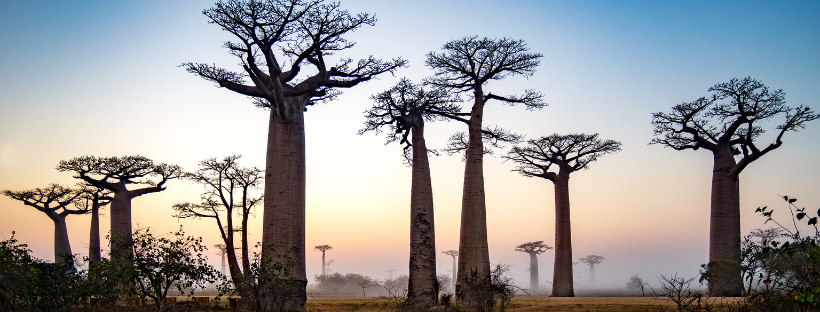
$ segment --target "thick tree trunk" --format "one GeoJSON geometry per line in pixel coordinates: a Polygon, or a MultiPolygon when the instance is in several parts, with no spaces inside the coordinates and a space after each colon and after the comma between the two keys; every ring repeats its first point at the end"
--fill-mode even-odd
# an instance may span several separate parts
{"type": "Polygon", "coordinates": [[[531,284],[530,289],[535,290],[539,289],[539,280],[538,282],[539,277],[537,255],[536,253],[530,253],[530,270],[531,284]]]}
{"type": "Polygon", "coordinates": [[[590,263],[590,285],[594,284],[595,282],[595,268],[594,270],[595,265],[594,263],[590,263]]]}
{"type": "Polygon", "coordinates": [[[56,214],[50,218],[54,221],[54,233],[55,263],[72,263],[72,252],[69,239],[67,232],[67,228],[64,215],[56,214]]]}
{"type": "Polygon", "coordinates": [[[426,146],[423,134],[423,119],[419,116],[412,125],[412,144],[413,152],[410,218],[410,253],[408,291],[408,300],[412,306],[423,307],[435,305],[437,301],[436,284],[436,266],[434,216],[433,197],[429,164],[426,146]]]}
{"type": "Polygon", "coordinates": [[[555,297],[574,297],[573,274],[571,234],[570,219],[570,207],[568,183],[569,179],[568,175],[559,174],[554,180],[555,198],[555,211],[556,215],[555,224],[555,257],[552,295],[555,297]]]}
{"type": "Polygon", "coordinates": [[[326,263],[325,252],[326,251],[322,250],[322,274],[323,276],[326,275],[326,263]]]}
{"type": "Polygon", "coordinates": [[[131,246],[132,241],[132,237],[131,200],[132,198],[129,191],[116,191],[110,205],[110,238],[111,260],[117,262],[125,262],[129,265],[133,264],[129,260],[133,253],[131,246]]]}
{"type": "MultiPolygon", "coordinates": [[[[282,309],[293,310],[305,310],[307,281],[305,263],[305,209],[306,187],[304,107],[305,98],[287,98],[288,111],[291,115],[289,119],[283,120],[277,116],[277,109],[271,109],[267,150],[265,179],[262,253],[264,262],[270,260],[275,263],[291,263],[290,272],[294,281],[285,285],[265,282],[265,279],[260,279],[261,292],[266,310],[282,309]],[[279,255],[286,256],[280,259],[279,255]]],[[[289,281],[291,276],[278,276],[289,281]]]]}
{"type": "Polygon", "coordinates": [[[456,288],[457,274],[457,261],[456,256],[453,256],[453,261],[452,280],[452,289],[454,292],[456,288]]]}
{"type": "Polygon", "coordinates": [[[91,220],[90,229],[89,252],[89,262],[94,263],[101,261],[101,252],[99,222],[99,210],[100,206],[96,204],[92,205],[91,220]]]}
{"type": "Polygon", "coordinates": [[[708,286],[710,295],[715,296],[741,296],[743,287],[740,268],[740,209],[739,180],[737,175],[729,174],[736,163],[730,149],[726,147],[717,149],[714,153],[714,163],[712,181],[710,229],[710,269],[716,269],[711,271],[713,277],[708,286]]]}
{"type": "Polygon", "coordinates": [[[479,85],[475,91],[475,102],[472,109],[468,127],[469,144],[466,153],[466,158],[461,215],[459,254],[459,263],[456,288],[457,301],[463,304],[471,302],[475,304],[479,298],[471,298],[469,293],[473,293],[477,296],[484,296],[482,289],[473,289],[465,292],[465,283],[468,278],[471,284],[478,285],[485,285],[489,288],[491,280],[487,235],[486,210],[483,171],[483,147],[481,130],[483,114],[484,96],[479,85]]]}

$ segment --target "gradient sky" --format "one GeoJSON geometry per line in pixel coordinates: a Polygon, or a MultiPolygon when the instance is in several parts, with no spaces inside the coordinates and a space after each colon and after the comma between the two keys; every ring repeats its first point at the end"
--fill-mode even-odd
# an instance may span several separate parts
{"type": "MultiPolygon", "coordinates": [[[[514,77],[487,85],[489,93],[512,94],[531,88],[542,92],[550,106],[535,112],[493,103],[486,108],[485,124],[505,127],[533,138],[553,133],[598,132],[602,138],[623,141],[623,152],[601,158],[586,171],[574,173],[570,182],[574,258],[596,253],[606,258],[596,271],[599,286],[624,287],[630,276],[638,273],[653,284],[657,275],[675,273],[693,277],[708,257],[708,230],[711,154],[706,151],[681,151],[646,145],[652,138],[651,114],[706,95],[709,86],[748,75],[775,89],[784,88],[789,106],[804,104],[820,111],[820,1],[763,2],[749,1],[386,1],[343,0],[343,9],[377,14],[376,27],[364,27],[348,37],[359,43],[344,56],[409,59],[409,67],[350,89],[332,103],[310,107],[306,114],[307,158],[307,273],[310,279],[321,271],[321,254],[310,246],[330,244],[331,271],[363,273],[377,278],[408,272],[410,169],[403,165],[399,145],[384,145],[384,138],[369,134],[358,136],[371,95],[394,85],[401,76],[417,81],[433,73],[424,66],[425,53],[439,50],[445,42],[467,36],[508,37],[526,40],[531,50],[544,55],[534,77],[514,77]]],[[[179,65],[187,61],[211,63],[235,69],[236,61],[220,45],[231,38],[200,14],[214,1],[98,1],[68,2],[7,0],[0,3],[0,189],[25,190],[53,183],[74,184],[71,174],[56,172],[57,162],[82,155],[113,156],[139,154],[194,171],[201,159],[241,153],[243,165],[264,167],[268,113],[253,106],[252,101],[185,72],[179,65]]],[[[528,286],[528,255],[514,251],[514,245],[539,240],[554,245],[553,191],[550,181],[522,177],[497,156],[484,158],[491,262],[513,265],[511,271],[521,286],[528,286]]],[[[775,216],[788,217],[780,195],[796,196],[801,207],[820,208],[820,122],[815,121],[799,132],[786,134],[783,146],[752,164],[741,175],[742,231],[765,227],[754,209],[765,205],[776,208],[775,216]]],[[[208,245],[219,243],[215,225],[206,220],[177,220],[171,217],[173,203],[198,200],[201,188],[186,181],[171,181],[166,191],[133,200],[133,222],[161,231],[173,231],[182,223],[189,234],[203,236],[208,245]]],[[[436,216],[437,250],[457,249],[463,165],[458,155],[431,158],[436,216]]],[[[53,259],[53,225],[44,214],[5,197],[0,197],[0,238],[8,238],[14,230],[39,258],[53,259]]],[[[73,252],[87,254],[89,216],[70,216],[68,223],[73,252]]],[[[443,122],[426,125],[429,148],[443,147],[449,135],[465,126],[443,122]]],[[[540,256],[541,284],[552,279],[552,252],[540,256]]],[[[452,258],[439,253],[438,272],[449,274],[452,258]]],[[[587,286],[588,270],[579,267],[575,287],[587,286]]],[[[255,219],[250,238],[261,241],[260,220],[255,219]]],[[[108,232],[107,209],[100,230],[108,232]]],[[[771,132],[759,142],[772,141],[771,132]]],[[[211,263],[219,262],[214,250],[211,263]]]]}

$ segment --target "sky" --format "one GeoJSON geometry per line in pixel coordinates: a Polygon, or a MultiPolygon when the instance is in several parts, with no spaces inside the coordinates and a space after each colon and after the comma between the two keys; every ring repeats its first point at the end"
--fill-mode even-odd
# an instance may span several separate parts
{"type": "MultiPolygon", "coordinates": [[[[707,89],[715,84],[749,76],[774,89],[784,89],[788,106],[806,105],[820,110],[820,3],[813,1],[401,1],[343,0],[340,6],[352,13],[369,12],[379,19],[374,27],[363,27],[347,37],[358,44],[341,55],[351,57],[406,58],[410,66],[347,90],[333,102],[310,107],[306,115],[307,189],[307,278],[321,273],[321,253],[311,246],[328,244],[335,248],[326,254],[333,272],[366,274],[378,279],[408,272],[410,169],[403,164],[400,147],[375,134],[356,135],[364,121],[363,111],[373,104],[369,96],[393,86],[403,76],[417,82],[434,73],[424,65],[425,55],[451,40],[469,36],[522,39],[543,58],[534,75],[490,82],[484,89],[497,94],[520,94],[527,88],[542,92],[549,106],[536,112],[491,102],[485,111],[485,125],[498,125],[533,138],[556,133],[599,133],[601,138],[622,141],[623,150],[592,163],[589,170],[574,173],[570,181],[574,259],[595,253],[606,258],[596,269],[596,285],[590,285],[586,267],[577,267],[575,287],[625,287],[631,275],[640,275],[651,284],[663,273],[693,277],[707,260],[711,154],[706,151],[679,151],[647,144],[652,138],[651,113],[669,112],[674,105],[709,95],[707,89]]],[[[252,101],[190,74],[178,66],[185,62],[211,63],[238,70],[237,61],[220,45],[231,37],[200,14],[214,1],[98,1],[68,2],[8,0],[0,3],[0,189],[25,190],[57,183],[74,185],[72,174],[55,171],[57,162],[84,155],[107,156],[140,155],[195,171],[203,158],[242,155],[241,165],[264,168],[268,112],[253,106],[252,101]]],[[[484,163],[491,263],[508,264],[519,286],[529,286],[528,255],[513,250],[517,244],[541,240],[554,246],[554,194],[550,181],[520,176],[499,150],[484,163]]],[[[741,174],[742,232],[768,227],[754,209],[763,205],[775,208],[775,218],[788,218],[788,210],[779,195],[796,197],[799,207],[820,208],[820,120],[800,131],[786,134],[783,146],[748,166],[741,174]]],[[[220,244],[216,225],[207,220],[176,220],[170,207],[175,203],[197,201],[202,188],[187,181],[170,181],[165,191],[133,200],[133,222],[166,233],[182,225],[189,234],[203,237],[207,245],[220,244]]],[[[457,249],[464,164],[459,155],[431,158],[437,251],[457,249]]],[[[44,214],[5,197],[0,197],[0,240],[14,236],[29,246],[36,257],[53,260],[53,225],[44,214]]],[[[69,216],[68,225],[73,253],[87,254],[90,216],[69,216]]],[[[449,136],[464,125],[438,121],[425,125],[428,148],[442,148],[449,136]]],[[[539,256],[541,284],[552,280],[552,251],[539,256]]],[[[439,253],[437,272],[451,275],[452,258],[439,253]]],[[[250,227],[252,240],[261,241],[261,209],[250,227]]],[[[100,224],[103,234],[109,230],[107,209],[100,224]]],[[[209,259],[216,266],[220,259],[213,247],[209,259]]],[[[771,143],[772,130],[759,140],[771,143]]],[[[774,131],[779,118],[765,126],[774,131]]]]}

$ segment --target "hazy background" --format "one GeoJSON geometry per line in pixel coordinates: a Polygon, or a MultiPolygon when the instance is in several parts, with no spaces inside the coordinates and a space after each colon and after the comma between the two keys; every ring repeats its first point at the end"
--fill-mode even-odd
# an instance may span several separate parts
{"type": "MultiPolygon", "coordinates": [[[[493,103],[486,108],[485,124],[502,126],[533,138],[553,133],[598,132],[602,138],[623,141],[623,152],[601,158],[590,170],[572,174],[571,189],[574,259],[595,253],[607,259],[596,267],[598,286],[623,288],[634,273],[655,285],[657,275],[677,272],[693,278],[708,256],[708,230],[711,154],[706,151],[678,151],[646,144],[652,139],[651,114],[706,95],[710,85],[751,75],[773,89],[784,88],[789,106],[806,104],[820,111],[820,2],[696,1],[683,2],[635,1],[342,1],[342,7],[352,13],[373,12],[379,19],[375,27],[364,27],[347,38],[359,43],[345,56],[409,59],[409,67],[349,90],[331,104],[312,106],[306,114],[307,158],[307,273],[310,280],[321,271],[321,254],[311,246],[329,244],[335,248],[326,254],[333,272],[357,272],[379,279],[408,272],[410,169],[403,165],[399,145],[383,146],[384,138],[369,134],[358,136],[371,95],[390,87],[404,76],[417,81],[433,73],[424,66],[425,54],[463,36],[509,37],[526,40],[531,50],[544,55],[535,75],[528,79],[516,77],[486,85],[487,92],[510,95],[531,88],[542,92],[550,106],[535,112],[493,103]]],[[[114,156],[139,154],[194,171],[202,158],[241,154],[242,165],[264,167],[268,112],[254,107],[249,99],[194,76],[177,66],[186,61],[211,63],[238,70],[236,61],[220,44],[232,37],[207,21],[200,11],[212,6],[214,1],[99,1],[67,2],[6,0],[0,3],[0,189],[25,190],[53,183],[75,184],[71,174],[56,172],[57,162],[81,155],[114,156]]],[[[554,246],[553,190],[548,180],[521,177],[497,153],[485,160],[490,262],[508,264],[520,286],[529,286],[528,255],[513,250],[517,244],[540,240],[554,246]]],[[[786,207],[777,194],[797,197],[800,207],[820,208],[819,122],[814,121],[802,132],[786,134],[783,146],[752,164],[741,175],[742,232],[764,227],[762,218],[752,212],[759,206],[775,207],[778,218],[787,218],[786,207]]],[[[203,236],[208,245],[219,243],[215,224],[207,220],[177,220],[171,217],[173,203],[198,200],[201,186],[171,180],[166,191],[133,200],[133,222],[167,233],[182,224],[189,234],[203,236]]],[[[443,156],[430,159],[435,199],[437,251],[457,249],[463,168],[460,156],[443,156]]],[[[42,213],[4,196],[0,198],[0,239],[9,238],[13,230],[40,258],[53,259],[53,223],[42,213]]],[[[73,252],[87,254],[89,216],[74,216],[67,218],[73,252]]],[[[427,124],[428,147],[443,147],[449,134],[466,127],[453,123],[427,124]]],[[[552,281],[552,251],[540,256],[540,281],[552,281]]],[[[577,265],[576,289],[588,285],[588,266],[577,265]]],[[[439,253],[437,272],[451,274],[452,258],[439,253]]],[[[251,227],[253,241],[261,240],[260,218],[251,227]]],[[[211,250],[210,262],[219,267],[219,257],[211,250]]],[[[108,232],[107,208],[100,229],[108,232]]],[[[771,132],[759,141],[772,141],[771,132]]]]}

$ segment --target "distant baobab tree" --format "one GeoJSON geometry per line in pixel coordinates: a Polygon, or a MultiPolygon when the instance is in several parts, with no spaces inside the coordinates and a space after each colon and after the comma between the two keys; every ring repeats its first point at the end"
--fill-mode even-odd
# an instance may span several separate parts
{"type": "Polygon", "coordinates": [[[427,148],[424,137],[424,122],[445,119],[445,115],[458,113],[459,107],[454,103],[459,99],[443,89],[427,89],[423,86],[414,84],[406,79],[402,79],[398,84],[387,90],[371,97],[376,104],[365,112],[366,120],[364,128],[360,130],[359,135],[370,131],[381,133],[385,127],[390,130],[385,132],[388,143],[397,142],[403,146],[405,160],[412,165],[412,173],[410,215],[410,249],[408,295],[408,301],[414,306],[422,307],[435,305],[437,301],[436,284],[436,265],[434,213],[432,187],[427,148]]]}
{"type": "Polygon", "coordinates": [[[319,246],[315,246],[314,250],[318,250],[322,252],[322,275],[326,275],[327,274],[326,270],[327,266],[325,259],[325,252],[328,250],[332,250],[333,248],[332,246],[328,245],[321,245],[319,246]]]}
{"type": "Polygon", "coordinates": [[[99,210],[110,203],[112,199],[110,190],[96,187],[83,181],[82,186],[84,190],[76,203],[83,206],[82,210],[90,210],[91,215],[89,245],[89,262],[94,263],[101,261],[101,248],[99,224],[99,210]]]}
{"type": "Polygon", "coordinates": [[[769,228],[764,230],[756,229],[752,230],[750,234],[754,237],[760,238],[760,243],[762,244],[767,241],[771,241],[777,237],[781,237],[783,233],[783,229],[779,228],[769,228]]]}
{"type": "Polygon", "coordinates": [[[452,137],[449,151],[453,152],[466,150],[459,250],[459,263],[456,286],[456,298],[461,302],[478,302],[476,298],[465,298],[460,289],[466,277],[474,275],[482,285],[490,285],[490,267],[487,237],[486,210],[483,169],[483,156],[486,151],[483,140],[488,140],[488,144],[494,145],[500,142],[517,141],[520,137],[500,128],[489,129],[483,126],[485,104],[493,100],[511,105],[522,104],[528,109],[539,109],[546,106],[541,94],[532,90],[526,90],[522,96],[502,96],[486,91],[484,86],[492,80],[498,80],[517,75],[527,77],[533,75],[542,55],[538,53],[528,53],[529,49],[524,41],[507,38],[497,39],[469,37],[450,41],[443,45],[441,53],[431,52],[427,54],[426,65],[435,70],[435,76],[428,80],[431,85],[459,93],[468,93],[473,99],[473,104],[469,112],[444,115],[450,119],[465,122],[469,131],[457,133],[452,137]]]}
{"type": "Polygon", "coordinates": [[[537,255],[545,252],[553,248],[543,243],[543,241],[536,241],[534,242],[530,242],[516,246],[515,250],[518,251],[528,253],[530,256],[530,266],[531,284],[530,288],[533,290],[539,289],[539,275],[538,266],[537,255]]]}
{"type": "Polygon", "coordinates": [[[215,244],[214,247],[220,252],[217,254],[221,256],[221,270],[222,274],[226,274],[226,262],[227,248],[225,244],[215,244]]]}
{"type": "Polygon", "coordinates": [[[110,206],[111,257],[113,261],[122,262],[128,262],[133,252],[131,247],[132,239],[131,200],[136,197],[165,190],[165,183],[181,176],[182,170],[179,166],[162,163],[155,164],[153,160],[143,156],[137,155],[136,156],[110,157],[80,156],[67,161],[60,161],[57,167],[58,171],[71,171],[75,172],[75,177],[97,188],[108,190],[113,194],[110,206]],[[145,185],[145,187],[134,189],[128,189],[133,185],[145,185]],[[158,177],[158,181],[150,179],[158,177]]]}
{"type": "Polygon", "coordinates": [[[263,174],[261,169],[254,167],[242,167],[237,161],[242,157],[238,155],[231,155],[219,160],[215,158],[208,158],[199,162],[200,168],[192,172],[186,172],[183,176],[187,179],[204,186],[205,190],[201,195],[200,203],[178,203],[173,206],[176,218],[205,218],[213,220],[219,230],[225,249],[231,278],[249,310],[253,311],[266,305],[261,301],[256,277],[252,271],[250,259],[250,249],[248,237],[248,221],[255,207],[264,199],[256,193],[262,184],[263,174]],[[235,232],[240,232],[240,248],[235,245],[235,232]],[[240,225],[237,229],[234,215],[241,217],[240,225]],[[237,255],[236,250],[240,250],[241,256],[237,255]]]}
{"type": "MultiPolygon", "coordinates": [[[[324,3],[320,0],[301,1],[297,0],[287,1],[237,0],[226,2],[220,1],[213,7],[202,12],[209,20],[237,38],[223,44],[241,63],[242,73],[205,63],[186,63],[182,65],[187,71],[236,93],[256,99],[255,105],[270,109],[270,114],[267,146],[262,253],[281,263],[294,262],[290,272],[295,276],[297,291],[296,297],[286,302],[286,308],[305,310],[307,280],[305,266],[305,134],[304,113],[307,107],[319,101],[331,100],[340,93],[339,88],[350,88],[381,74],[394,71],[407,63],[401,57],[386,62],[371,56],[358,60],[334,57],[355,45],[345,37],[360,27],[375,25],[376,17],[367,13],[353,14],[341,9],[338,2],[324,3]],[[284,254],[285,258],[275,257],[274,250],[284,254]],[[312,70],[302,70],[303,65],[310,66],[312,70]]],[[[271,283],[265,300],[272,305],[276,298],[274,289],[290,288],[295,286],[271,283]]]]}
{"type": "Polygon", "coordinates": [[[552,295],[558,297],[574,297],[572,262],[572,252],[570,218],[569,179],[571,173],[581,170],[588,169],[588,165],[604,155],[620,151],[622,143],[612,140],[602,140],[598,138],[598,134],[573,134],[565,135],[553,134],[537,139],[528,140],[526,146],[515,146],[504,158],[515,162],[517,166],[514,170],[527,177],[538,177],[552,181],[554,185],[555,199],[555,257],[552,295]],[[557,167],[557,172],[550,170],[553,166],[557,167]]]}
{"type": "Polygon", "coordinates": [[[452,257],[453,258],[452,283],[453,290],[455,290],[456,283],[457,269],[457,263],[458,251],[456,250],[446,250],[448,251],[443,251],[441,252],[452,257]]]}
{"type": "Polygon", "coordinates": [[[65,263],[73,265],[73,256],[67,231],[66,216],[74,214],[85,214],[90,211],[81,205],[75,205],[84,191],[55,184],[51,184],[46,187],[23,191],[17,191],[3,190],[2,194],[16,200],[21,201],[24,205],[32,207],[46,214],[54,222],[54,259],[55,263],[65,263]],[[75,207],[75,210],[69,207],[75,207]]]}
{"type": "Polygon", "coordinates": [[[590,267],[590,284],[594,284],[595,280],[595,271],[594,269],[596,264],[600,264],[605,258],[601,256],[595,255],[589,255],[580,259],[581,262],[589,265],[590,267]]]}
{"type": "Polygon", "coordinates": [[[729,271],[712,274],[720,277],[708,282],[710,296],[741,296],[743,285],[739,263],[741,249],[739,174],[751,163],[782,145],[782,138],[786,132],[802,130],[807,123],[820,117],[804,104],[794,108],[785,105],[785,92],[781,89],[771,90],[758,80],[747,77],[742,79],[733,78],[728,82],[717,84],[707,90],[712,93],[710,97],[702,97],[692,102],[685,102],[674,106],[671,113],[658,112],[651,115],[655,138],[649,144],[657,144],[677,150],[702,149],[712,152],[713,160],[711,202],[709,261],[729,261],[737,265],[722,265],[729,271]],[[766,131],[762,126],[766,120],[780,115],[783,121],[777,128],[775,140],[764,147],[758,147],[756,140],[766,131]]]}

